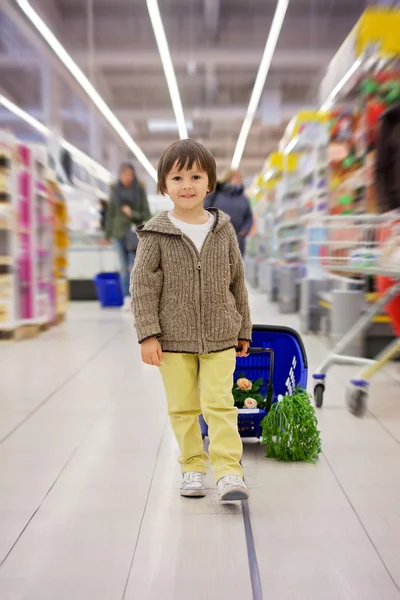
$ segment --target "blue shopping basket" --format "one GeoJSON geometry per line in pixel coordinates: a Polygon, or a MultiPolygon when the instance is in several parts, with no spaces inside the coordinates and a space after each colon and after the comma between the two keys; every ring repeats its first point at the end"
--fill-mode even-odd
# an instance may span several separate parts
{"type": "MultiPolygon", "coordinates": [[[[235,382],[242,375],[253,381],[261,378],[265,381],[260,393],[266,398],[270,397],[270,402],[275,403],[279,395],[292,394],[297,385],[303,388],[307,388],[308,366],[304,345],[299,334],[293,329],[286,327],[255,325],[253,327],[252,342],[249,356],[245,358],[237,357],[234,378],[235,382]]],[[[238,427],[241,437],[248,438],[254,437],[259,438],[262,432],[261,423],[267,413],[267,410],[253,409],[239,409],[238,420],[238,427]]],[[[208,435],[208,427],[203,417],[200,417],[201,432],[204,438],[208,435]]]]}
{"type": "Polygon", "coordinates": [[[120,307],[123,305],[124,301],[123,293],[121,283],[120,274],[115,272],[99,273],[94,279],[98,298],[102,307],[120,307]]]}

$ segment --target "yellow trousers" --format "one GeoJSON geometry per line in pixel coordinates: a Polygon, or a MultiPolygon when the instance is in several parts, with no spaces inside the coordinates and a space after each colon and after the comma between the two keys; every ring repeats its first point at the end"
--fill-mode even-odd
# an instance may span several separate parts
{"type": "Polygon", "coordinates": [[[243,448],[237,425],[238,412],[234,405],[232,390],[236,356],[235,349],[204,355],[164,353],[161,368],[160,368],[166,392],[170,419],[181,453],[179,460],[182,472],[207,472],[208,457],[204,449],[198,418],[201,412],[208,425],[210,445],[209,450],[212,470],[217,481],[226,475],[236,475],[242,478],[243,472],[240,463],[243,448]]]}

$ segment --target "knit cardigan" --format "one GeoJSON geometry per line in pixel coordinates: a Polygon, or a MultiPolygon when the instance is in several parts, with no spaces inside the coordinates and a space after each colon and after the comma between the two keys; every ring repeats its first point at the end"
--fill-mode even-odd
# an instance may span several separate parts
{"type": "Polygon", "coordinates": [[[234,230],[227,215],[218,209],[209,209],[215,216],[214,224],[205,241],[200,254],[191,240],[173,225],[165,211],[158,214],[137,232],[140,240],[130,284],[131,302],[134,323],[140,343],[152,337],[159,338],[163,351],[194,354],[206,354],[236,347],[238,340],[251,340],[252,328],[242,260],[234,230]]]}

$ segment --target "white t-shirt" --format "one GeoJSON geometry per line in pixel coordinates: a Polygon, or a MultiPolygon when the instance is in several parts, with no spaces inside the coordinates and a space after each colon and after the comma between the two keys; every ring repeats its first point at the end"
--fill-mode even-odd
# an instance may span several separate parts
{"type": "Polygon", "coordinates": [[[200,253],[207,236],[211,229],[214,223],[214,216],[209,212],[209,220],[204,224],[192,224],[184,222],[176,218],[169,213],[168,214],[169,218],[175,227],[182,231],[186,236],[190,238],[195,245],[199,253],[200,253]]]}

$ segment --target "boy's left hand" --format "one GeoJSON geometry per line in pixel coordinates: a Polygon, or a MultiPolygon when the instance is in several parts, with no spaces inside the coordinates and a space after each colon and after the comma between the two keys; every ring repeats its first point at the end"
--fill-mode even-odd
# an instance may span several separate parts
{"type": "Polygon", "coordinates": [[[237,346],[238,349],[237,354],[238,357],[247,357],[248,355],[248,351],[250,344],[248,341],[243,340],[239,340],[237,346]]]}

